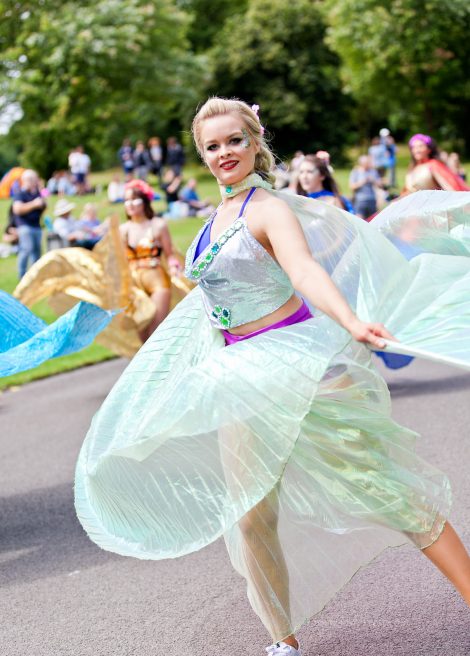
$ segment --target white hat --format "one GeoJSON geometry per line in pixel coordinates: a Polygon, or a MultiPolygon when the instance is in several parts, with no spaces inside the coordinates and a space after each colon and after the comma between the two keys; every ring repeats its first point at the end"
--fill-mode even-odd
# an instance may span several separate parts
{"type": "Polygon", "coordinates": [[[390,135],[390,130],[387,128],[383,128],[379,131],[379,135],[382,137],[386,137],[390,135]]]}
{"type": "Polygon", "coordinates": [[[54,212],[54,216],[59,217],[69,213],[75,208],[75,204],[71,202],[66,199],[61,199],[56,202],[54,212]]]}

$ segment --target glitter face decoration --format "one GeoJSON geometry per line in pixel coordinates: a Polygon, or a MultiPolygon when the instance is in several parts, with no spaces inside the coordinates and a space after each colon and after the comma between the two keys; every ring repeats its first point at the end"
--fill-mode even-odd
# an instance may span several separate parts
{"type": "Polygon", "coordinates": [[[251,144],[251,140],[250,136],[248,132],[245,128],[242,128],[243,140],[243,144],[244,148],[248,149],[249,148],[251,144]]]}

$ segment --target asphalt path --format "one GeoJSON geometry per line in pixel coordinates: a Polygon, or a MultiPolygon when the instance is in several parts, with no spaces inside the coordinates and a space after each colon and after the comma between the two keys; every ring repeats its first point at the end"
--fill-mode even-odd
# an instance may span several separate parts
{"type": "MultiPolygon", "coordinates": [[[[232,571],[222,541],[182,559],[155,562],[134,560],[102,551],[86,537],[74,514],[72,481],[75,461],[90,420],[126,364],[120,359],[36,382],[0,395],[0,656],[261,656],[270,640],[247,602],[243,580],[232,571]]],[[[408,546],[387,551],[367,567],[361,570],[320,615],[310,621],[300,632],[304,656],[464,656],[470,654],[470,612],[454,590],[415,548],[408,546]]],[[[421,433],[419,453],[449,474],[454,492],[453,523],[470,548],[470,373],[417,361],[401,372],[385,372],[394,400],[394,418],[421,433]]]]}

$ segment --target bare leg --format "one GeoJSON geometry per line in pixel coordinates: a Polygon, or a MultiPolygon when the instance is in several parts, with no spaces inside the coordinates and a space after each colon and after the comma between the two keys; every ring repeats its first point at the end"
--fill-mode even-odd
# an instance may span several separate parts
{"type": "Polygon", "coordinates": [[[447,522],[442,532],[437,540],[431,545],[422,550],[425,556],[429,558],[434,564],[451,582],[466,602],[470,607],[470,557],[459,537],[451,525],[447,522]]]}
{"type": "Polygon", "coordinates": [[[161,288],[152,293],[151,298],[154,303],[156,308],[154,316],[152,320],[139,334],[143,342],[145,342],[155,330],[161,322],[165,319],[169,312],[171,299],[171,289],[161,288]]]}
{"type": "MultiPolygon", "coordinates": [[[[249,596],[257,611],[273,637],[283,635],[289,632],[290,626],[290,614],[288,573],[277,532],[278,511],[277,492],[275,491],[259,503],[240,520],[239,527],[241,534],[241,546],[243,565],[243,574],[247,580],[249,596]]],[[[291,636],[283,640],[296,647],[295,638],[291,636]],[[289,642],[292,637],[293,641],[289,642]]]]}

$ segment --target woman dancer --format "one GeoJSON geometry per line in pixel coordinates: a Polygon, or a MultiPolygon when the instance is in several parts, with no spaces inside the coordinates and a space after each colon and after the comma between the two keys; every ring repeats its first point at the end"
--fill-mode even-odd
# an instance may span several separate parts
{"type": "Polygon", "coordinates": [[[120,232],[131,270],[134,283],[150,297],[155,307],[154,315],[151,321],[140,333],[143,343],[147,339],[168,314],[171,300],[171,276],[178,277],[182,271],[181,263],[175,253],[169,231],[164,219],[156,217],[151,205],[153,197],[153,190],[141,180],[134,180],[126,184],[124,205],[128,222],[120,226],[120,232]],[[169,271],[164,268],[160,257],[165,255],[169,271]]]}
{"type": "Polygon", "coordinates": [[[303,159],[299,169],[297,185],[297,193],[311,198],[318,199],[354,214],[352,203],[345,197],[340,195],[336,181],[334,179],[327,161],[323,158],[313,155],[306,155],[303,159]]]}
{"type": "Polygon", "coordinates": [[[118,354],[127,357],[132,357],[155,327],[168,314],[168,304],[175,305],[192,289],[192,284],[181,275],[182,269],[179,265],[179,256],[173,250],[167,229],[162,219],[154,218],[149,199],[154,193],[144,181],[130,181],[126,192],[128,217],[135,216],[135,220],[130,219],[120,231],[118,216],[113,216],[105,222],[109,227],[108,232],[91,251],[81,248],[64,248],[50,251],[31,267],[14,291],[14,296],[29,307],[45,297],[55,312],[61,316],[79,301],[86,301],[106,310],[122,309],[96,338],[98,342],[118,354]]]}
{"type": "Polygon", "coordinates": [[[78,517],[92,539],[102,547],[124,555],[157,559],[179,556],[197,550],[224,535],[233,566],[246,578],[250,602],[276,643],[267,649],[271,655],[299,656],[300,648],[293,632],[326,604],[360,567],[387,547],[411,540],[443,571],[470,604],[470,559],[448,521],[450,490],[446,476],[414,455],[415,435],[391,421],[387,386],[373,367],[366,344],[379,347],[392,336],[382,324],[369,321],[372,315],[389,323],[392,331],[439,353],[459,334],[463,362],[470,366],[470,309],[456,289],[470,281],[470,260],[434,255],[408,262],[377,230],[331,206],[271,190],[273,160],[256,114],[244,102],[214,98],[203,105],[193,121],[195,145],[220,186],[223,201],[188,250],[186,272],[200,284],[159,327],[130,364],[94,419],[77,464],[75,491],[78,517]],[[429,287],[429,272],[442,258],[439,286],[429,287]],[[442,338],[435,344],[432,327],[441,326],[442,338]]]}
{"type": "Polygon", "coordinates": [[[439,158],[439,152],[436,144],[430,136],[422,134],[415,134],[409,141],[409,145],[412,161],[405,179],[405,187],[401,195],[403,195],[420,190],[426,190],[469,191],[470,187],[456,174],[445,164],[439,158]]]}

